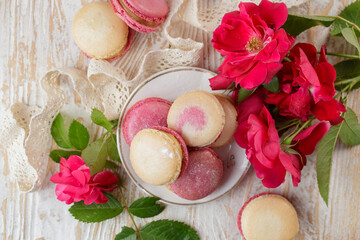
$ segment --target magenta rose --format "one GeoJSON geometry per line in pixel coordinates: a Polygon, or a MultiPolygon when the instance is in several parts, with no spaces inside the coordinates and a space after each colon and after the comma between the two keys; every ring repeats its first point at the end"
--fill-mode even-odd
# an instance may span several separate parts
{"type": "Polygon", "coordinates": [[[74,155],[66,159],[61,157],[60,164],[60,171],[55,173],[50,179],[53,182],[57,184],[55,191],[58,200],[67,202],[65,204],[70,204],[74,202],[78,202],[83,200],[86,205],[93,203],[105,203],[109,200],[104,196],[103,191],[111,191],[117,188],[116,183],[117,185],[118,180],[117,176],[108,171],[104,171],[94,174],[91,178],[89,167],[85,165],[85,163],[81,157],[74,155]]]}
{"type": "Polygon", "coordinates": [[[225,14],[220,25],[214,32],[212,42],[215,49],[226,57],[218,70],[221,74],[209,80],[213,90],[218,89],[224,89],[234,82],[242,87],[251,90],[264,83],[269,83],[274,76],[282,67],[282,61],[294,43],[295,38],[286,33],[284,29],[280,29],[287,19],[288,13],[285,3],[273,3],[266,0],[262,0],[258,7],[253,3],[239,3],[239,11],[235,11],[225,14]]]}
{"type": "Polygon", "coordinates": [[[299,43],[291,49],[289,57],[291,62],[284,63],[282,70],[278,74],[280,86],[278,93],[268,93],[267,103],[276,105],[279,110],[281,115],[291,118],[298,118],[305,121],[313,114],[319,121],[329,121],[334,125],[339,123],[344,119],[339,115],[346,110],[343,104],[333,98],[336,92],[334,85],[336,77],[336,72],[333,66],[327,62],[325,55],[325,46],[322,47],[320,58],[317,60],[317,50],[313,45],[304,43],[299,43]]]}
{"type": "Polygon", "coordinates": [[[323,137],[328,131],[330,128],[330,124],[327,122],[319,122],[304,130],[297,135],[295,137],[293,140],[293,144],[296,144],[294,148],[296,150],[301,153],[305,155],[309,155],[313,153],[317,144],[323,137]]]}
{"type": "Polygon", "coordinates": [[[293,185],[296,187],[301,178],[301,170],[303,165],[300,156],[292,154],[286,153],[280,148],[279,136],[275,126],[275,121],[265,106],[264,106],[259,114],[250,114],[248,120],[243,122],[239,125],[235,134],[235,139],[239,146],[246,149],[246,154],[248,159],[252,163],[258,178],[262,179],[262,182],[265,187],[272,188],[278,187],[285,180],[286,170],[291,173],[293,180],[293,185]]]}

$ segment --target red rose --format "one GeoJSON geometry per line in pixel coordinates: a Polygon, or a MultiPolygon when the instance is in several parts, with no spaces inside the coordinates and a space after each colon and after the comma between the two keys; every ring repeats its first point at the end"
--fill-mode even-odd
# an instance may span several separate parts
{"type": "Polygon", "coordinates": [[[109,200],[104,195],[102,191],[111,191],[117,188],[116,184],[118,181],[117,176],[108,171],[102,171],[90,177],[90,171],[88,166],[86,166],[84,161],[78,156],[73,155],[66,160],[65,158],[61,158],[60,163],[60,171],[55,173],[50,179],[53,183],[58,183],[55,190],[58,200],[67,202],[65,204],[70,204],[74,202],[78,202],[83,200],[86,205],[93,203],[105,203],[109,200]]]}
{"type": "Polygon", "coordinates": [[[235,139],[239,146],[245,148],[247,157],[254,167],[257,177],[262,179],[262,182],[265,187],[272,188],[278,187],[285,179],[286,171],[288,171],[292,174],[294,187],[300,181],[302,164],[299,156],[293,154],[289,154],[282,151],[280,145],[278,133],[275,127],[275,122],[266,107],[263,107],[259,115],[251,114],[248,119],[239,125],[235,134],[235,139]]]}
{"type": "Polygon", "coordinates": [[[239,3],[239,11],[235,11],[225,14],[220,25],[214,32],[212,42],[215,49],[219,51],[222,55],[226,56],[224,61],[218,70],[222,74],[209,80],[213,89],[218,89],[220,85],[224,89],[230,80],[240,86],[249,90],[253,89],[264,83],[269,83],[273,77],[282,67],[282,61],[295,41],[295,37],[290,37],[283,29],[279,29],[286,21],[288,13],[285,3],[273,3],[266,0],[262,0],[259,6],[252,3],[239,3]],[[222,80],[223,84],[219,84],[222,80]]]}
{"type": "MultiPolygon", "coordinates": [[[[239,124],[243,122],[248,120],[250,114],[254,114],[257,115],[260,113],[264,106],[264,100],[266,96],[264,91],[262,90],[264,89],[257,89],[256,91],[244,100],[239,104],[236,107],[238,114],[237,120],[239,124]]],[[[237,100],[238,95],[237,97],[238,90],[234,91],[235,103],[237,100]]]]}
{"type": "Polygon", "coordinates": [[[294,137],[293,142],[295,145],[296,150],[300,152],[305,155],[309,155],[313,153],[317,144],[323,137],[328,131],[331,125],[327,122],[319,122],[304,130],[294,137]]]}
{"type": "Polygon", "coordinates": [[[334,67],[326,61],[325,54],[325,46],[322,47],[321,54],[319,60],[317,58],[317,53],[316,49],[313,45],[304,43],[299,43],[291,49],[289,57],[292,61],[284,64],[282,69],[278,75],[280,86],[278,93],[268,93],[267,103],[276,105],[279,109],[280,115],[286,116],[292,118],[299,118],[305,122],[313,114],[319,121],[329,121],[334,125],[339,123],[344,119],[339,115],[346,110],[343,104],[333,98],[336,92],[334,85],[336,77],[336,72],[334,67]]]}

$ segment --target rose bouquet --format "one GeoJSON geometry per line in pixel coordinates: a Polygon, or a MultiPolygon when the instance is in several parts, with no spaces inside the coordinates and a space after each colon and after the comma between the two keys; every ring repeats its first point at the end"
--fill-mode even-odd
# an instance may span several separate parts
{"type": "Polygon", "coordinates": [[[338,16],[311,16],[289,15],[285,3],[273,3],[267,0],[262,0],[259,5],[240,2],[238,10],[225,14],[220,25],[214,32],[212,41],[214,48],[225,58],[218,69],[219,75],[209,80],[213,90],[223,89],[232,91],[232,96],[237,104],[238,118],[238,127],[235,134],[235,139],[239,146],[245,149],[247,157],[254,167],[257,177],[261,179],[265,187],[274,188],[284,183],[286,172],[291,173],[293,185],[297,186],[301,180],[301,172],[306,162],[306,156],[313,153],[318,143],[317,162],[318,184],[321,196],[327,204],[328,199],[331,162],[332,154],[338,137],[346,144],[352,146],[360,144],[360,128],[356,115],[347,105],[349,92],[360,87],[360,74],[356,68],[360,68],[360,57],[356,55],[348,55],[336,53],[327,53],[325,45],[318,51],[313,45],[306,43],[295,43],[297,35],[308,28],[318,25],[328,27],[332,25],[331,34],[342,36],[360,52],[360,48],[357,37],[360,33],[360,19],[355,17],[353,13],[360,7],[360,1],[351,4],[338,16]],[[326,59],[327,55],[343,56],[351,59],[332,65],[326,59]]]}

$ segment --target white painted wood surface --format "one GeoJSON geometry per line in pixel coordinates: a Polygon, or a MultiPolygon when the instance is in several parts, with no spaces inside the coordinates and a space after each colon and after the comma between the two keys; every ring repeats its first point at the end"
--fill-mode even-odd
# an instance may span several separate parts
{"type": "MultiPolygon", "coordinates": [[[[74,66],[85,70],[89,61],[80,53],[71,37],[71,21],[77,9],[90,0],[50,0],[46,1],[34,0],[0,0],[0,93],[1,103],[8,107],[15,102],[22,102],[32,105],[42,103],[38,79],[48,70],[55,67],[74,66]]],[[[53,162],[48,167],[47,183],[40,190],[26,194],[19,192],[9,173],[9,168],[6,155],[0,154],[0,239],[103,239],[113,239],[124,225],[131,226],[132,224],[128,216],[124,213],[114,219],[92,224],[79,223],[67,212],[68,206],[56,200],[54,185],[48,181],[57,168],[53,162]]],[[[293,203],[305,223],[301,226],[303,233],[298,235],[298,239],[360,239],[360,147],[349,148],[339,143],[334,156],[331,179],[329,207],[325,207],[317,191],[314,158],[310,158],[302,173],[302,182],[298,188],[292,187],[289,181],[277,189],[270,191],[283,194],[293,203]]],[[[241,239],[236,223],[237,214],[244,202],[253,195],[268,190],[262,186],[251,168],[242,182],[223,198],[207,204],[188,207],[178,206],[167,206],[165,211],[154,219],[167,218],[187,222],[199,232],[201,239],[241,239]]],[[[177,30],[182,36],[191,38],[204,43],[204,52],[201,67],[215,71],[220,64],[220,59],[211,46],[211,35],[185,24],[177,30]]],[[[160,36],[156,33],[146,35],[136,34],[135,41],[144,43],[142,48],[133,48],[126,56],[113,64],[123,68],[129,77],[135,74],[141,58],[151,47],[152,43],[160,36]]],[[[317,14],[336,14],[350,1],[344,0],[310,0],[298,11],[302,13],[317,14]]],[[[127,188],[126,195],[129,203],[142,194],[123,172],[123,180],[127,188]]],[[[345,51],[350,53],[354,50],[347,45],[334,39],[329,39],[329,47],[331,51],[345,51]]],[[[303,38],[315,43],[322,33],[322,29],[318,28],[303,35],[303,38]]],[[[356,112],[360,114],[359,90],[352,94],[350,104],[356,112]]],[[[207,7],[210,0],[200,1],[200,8],[207,7]]],[[[138,223],[144,224],[150,220],[135,219],[138,223]]],[[[165,42],[162,47],[168,47],[165,42]]]]}

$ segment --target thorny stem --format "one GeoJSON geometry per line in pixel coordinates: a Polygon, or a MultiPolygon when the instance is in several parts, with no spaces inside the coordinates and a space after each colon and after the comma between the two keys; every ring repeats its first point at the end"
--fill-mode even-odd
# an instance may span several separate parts
{"type": "Polygon", "coordinates": [[[124,208],[125,208],[131,219],[131,220],[133,223],[136,230],[136,232],[140,232],[140,230],[136,224],[132,214],[129,210],[129,207],[127,206],[125,198],[122,191],[121,187],[119,187],[120,195],[121,195],[121,199],[123,207],[124,208]]]}
{"type": "Polygon", "coordinates": [[[280,131],[286,129],[295,125],[299,123],[299,121],[294,121],[296,122],[293,122],[285,126],[278,129],[276,130],[280,131]]]}

